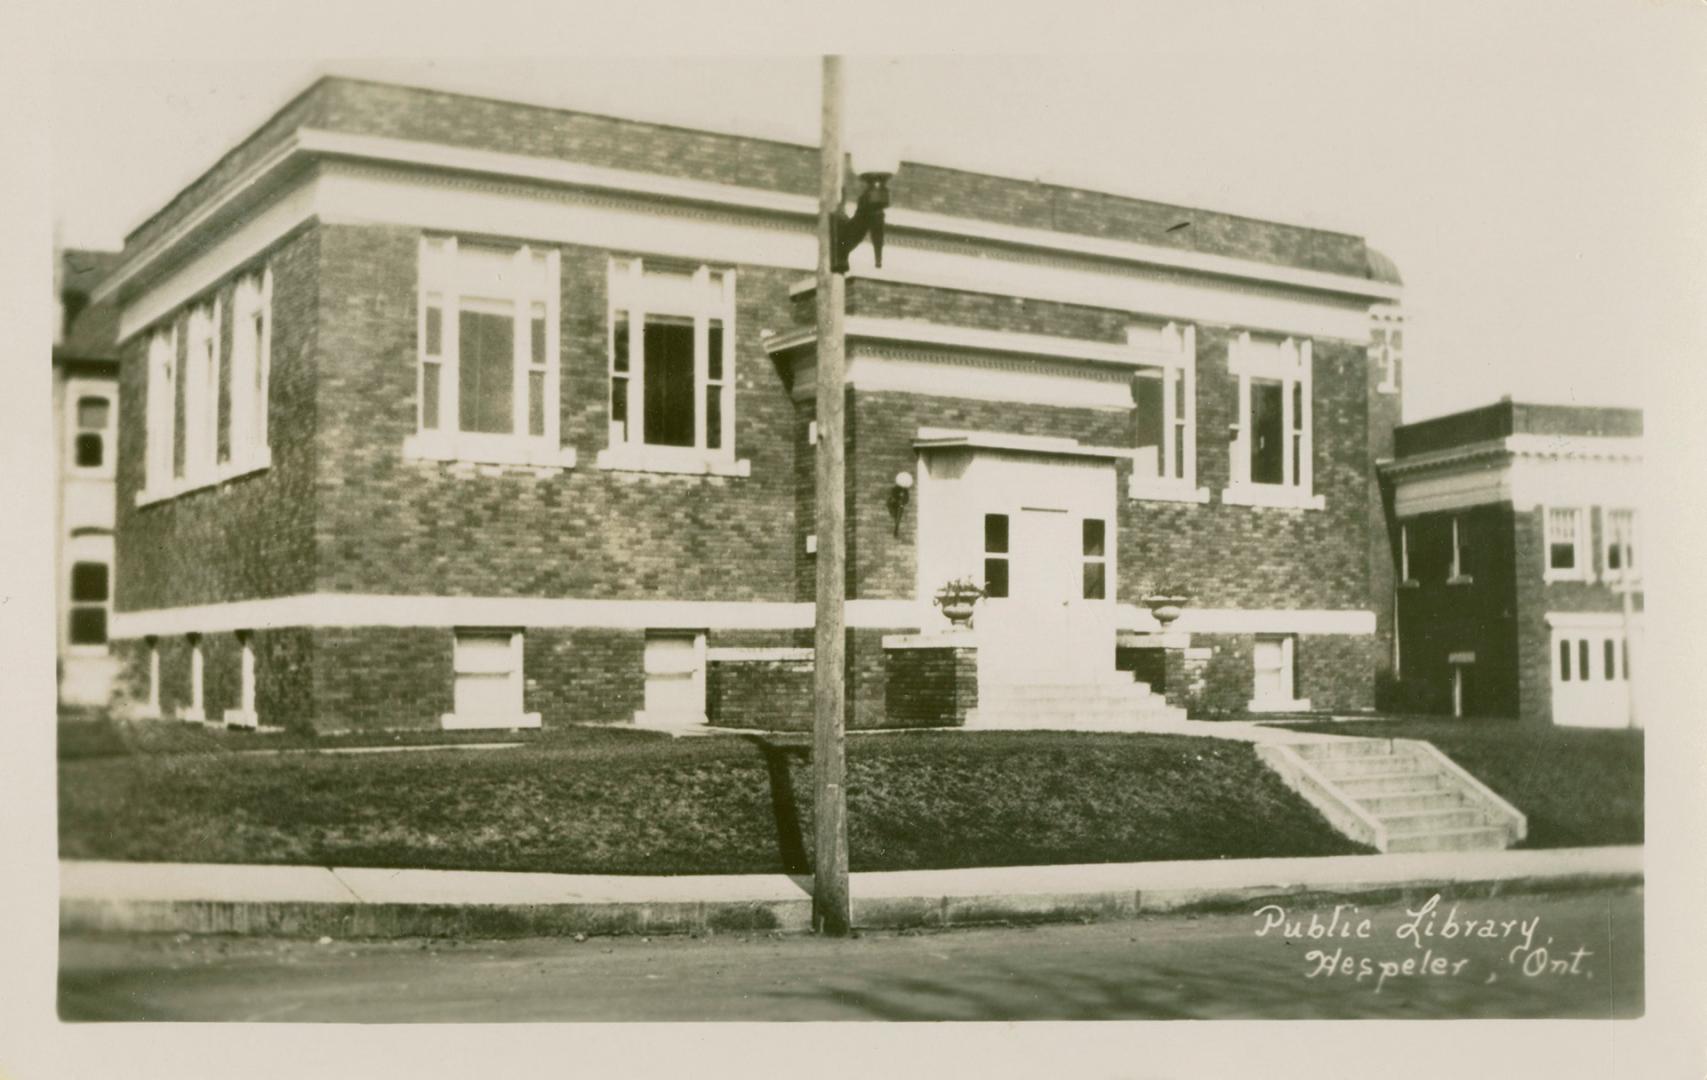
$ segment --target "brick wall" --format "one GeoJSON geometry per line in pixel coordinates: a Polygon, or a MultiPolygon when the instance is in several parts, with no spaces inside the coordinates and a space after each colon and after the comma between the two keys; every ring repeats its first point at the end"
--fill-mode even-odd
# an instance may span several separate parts
{"type": "Polygon", "coordinates": [[[1493,404],[1405,425],[1397,432],[1396,447],[1399,454],[1405,456],[1501,438],[1513,434],[1564,435],[1635,438],[1643,434],[1643,414],[1639,409],[1583,406],[1529,404],[1503,399],[1493,404]]]}
{"type": "Polygon", "coordinates": [[[324,229],[325,306],[321,332],[321,507],[317,523],[319,588],[381,593],[722,600],[793,600],[797,591],[795,442],[787,437],[798,416],[780,376],[759,343],[759,330],[786,325],[786,274],[752,267],[737,271],[735,449],[751,463],[751,477],[735,478],[637,473],[598,469],[594,459],[608,438],[606,251],[562,248],[562,433],[579,455],[579,467],[542,476],[528,470],[404,460],[402,442],[416,430],[416,231],[396,228],[331,227],[324,229]]]}
{"type": "Polygon", "coordinates": [[[627,724],[644,706],[644,631],[604,629],[534,629],[524,633],[524,709],[540,713],[545,727],[579,723],[627,724]]]}
{"type": "MultiPolygon", "coordinates": [[[[319,231],[310,227],[284,239],[259,259],[273,269],[273,313],[268,424],[272,463],[267,470],[139,508],[135,500],[144,483],[147,403],[147,335],[135,335],[121,349],[118,448],[116,467],[115,609],[119,612],[293,594],[309,590],[315,575],[316,380],[315,344],[319,320],[319,231]]],[[[229,326],[233,288],[238,272],[232,272],[215,285],[229,326]]],[[[168,316],[178,324],[180,348],[187,347],[187,307],[168,316]]]]}
{"type": "Polygon", "coordinates": [[[707,673],[707,717],[711,724],[727,727],[767,730],[812,730],[814,717],[814,663],[810,660],[742,660],[709,662],[707,673]]]}
{"type": "Polygon", "coordinates": [[[1514,515],[1509,503],[1422,515],[1405,521],[1413,586],[1402,587],[1399,593],[1401,658],[1405,703],[1446,713],[1452,708],[1452,653],[1473,652],[1476,658],[1471,680],[1474,692],[1465,704],[1466,714],[1510,717],[1518,715],[1517,657],[1518,605],[1513,546],[1514,515]],[[1449,584],[1453,519],[1457,518],[1468,583],[1449,584]]]}
{"type": "Polygon", "coordinates": [[[909,648],[887,650],[885,701],[886,718],[889,726],[960,726],[965,723],[968,711],[977,707],[977,651],[971,648],[909,648]]]}

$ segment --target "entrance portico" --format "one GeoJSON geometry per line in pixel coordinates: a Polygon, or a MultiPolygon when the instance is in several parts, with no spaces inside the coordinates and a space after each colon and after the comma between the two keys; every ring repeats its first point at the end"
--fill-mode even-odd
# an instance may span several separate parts
{"type": "MultiPolygon", "coordinates": [[[[920,454],[918,594],[927,599],[947,580],[969,576],[987,589],[975,619],[981,697],[1008,686],[1113,684],[1122,680],[1115,666],[1117,460],[1128,451],[1083,446],[1072,440],[922,429],[915,445],[920,454]]],[[[947,627],[946,619],[933,611],[927,629],[947,627]]]]}

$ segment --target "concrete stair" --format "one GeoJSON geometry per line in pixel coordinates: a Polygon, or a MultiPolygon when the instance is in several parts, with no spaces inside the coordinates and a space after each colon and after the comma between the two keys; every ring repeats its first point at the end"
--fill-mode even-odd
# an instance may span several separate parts
{"type": "Polygon", "coordinates": [[[1123,680],[1090,683],[980,684],[980,704],[969,713],[965,728],[987,730],[1033,730],[1038,729],[1104,731],[1137,730],[1146,724],[1184,721],[1185,710],[1169,705],[1145,683],[1123,680]]]}
{"type": "Polygon", "coordinates": [[[1346,835],[1385,852],[1416,852],[1501,850],[1524,837],[1527,819],[1516,809],[1426,742],[1411,740],[1336,738],[1259,746],[1259,756],[1346,835]]]}

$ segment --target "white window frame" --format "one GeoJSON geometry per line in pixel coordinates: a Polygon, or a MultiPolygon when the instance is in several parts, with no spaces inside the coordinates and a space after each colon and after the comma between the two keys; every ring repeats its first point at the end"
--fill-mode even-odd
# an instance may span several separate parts
{"type": "Polygon", "coordinates": [[[237,634],[240,647],[240,671],[239,704],[235,709],[227,709],[223,715],[223,722],[229,727],[255,728],[259,726],[256,704],[255,665],[252,631],[242,631],[237,634]]]}
{"type": "Polygon", "coordinates": [[[643,648],[643,685],[658,675],[676,676],[685,674],[692,688],[692,695],[701,708],[696,713],[685,713],[669,711],[654,713],[644,708],[636,711],[634,719],[635,725],[650,725],[674,727],[708,723],[705,712],[707,663],[707,633],[702,630],[652,629],[646,633],[646,645],[661,638],[691,639],[692,660],[693,666],[689,672],[658,671],[651,666],[653,659],[650,649],[643,648]]]}
{"type": "Polygon", "coordinates": [[[1134,378],[1160,381],[1163,406],[1163,443],[1156,464],[1158,472],[1147,469],[1134,449],[1134,466],[1128,487],[1128,497],[1138,500],[1208,502],[1209,489],[1197,487],[1196,362],[1196,326],[1169,322],[1157,330],[1134,326],[1127,329],[1128,344],[1136,350],[1134,378]]]}
{"type": "Polygon", "coordinates": [[[597,463],[601,468],[739,476],[750,475],[750,462],[736,458],[736,270],[699,265],[684,284],[681,272],[650,273],[641,258],[612,258],[608,269],[607,350],[607,416],[611,416],[609,395],[626,392],[626,431],[619,431],[613,421],[607,427],[607,447],[599,453],[597,463]],[[647,316],[692,318],[694,330],[694,445],[668,446],[645,442],[645,340],[647,316]],[[710,321],[722,322],[722,380],[711,380],[708,350],[710,321]],[[709,388],[718,391],[721,417],[719,447],[708,447],[706,395],[709,388]],[[617,371],[615,328],[619,314],[627,316],[627,372],[617,371]],[[625,381],[619,391],[617,379],[625,381]]]}
{"type": "Polygon", "coordinates": [[[1377,392],[1384,394],[1395,394],[1399,392],[1399,367],[1402,361],[1403,347],[1393,343],[1393,334],[1403,334],[1404,324],[1402,315],[1397,308],[1378,307],[1371,310],[1371,344],[1369,350],[1370,362],[1375,364],[1380,375],[1376,388],[1377,392]]]}
{"type": "Polygon", "coordinates": [[[184,470],[181,479],[185,487],[199,487],[216,481],[218,477],[217,447],[220,417],[219,392],[222,357],[221,352],[221,328],[222,306],[219,297],[190,310],[188,348],[185,362],[185,439],[184,470]]]}
{"type": "Polygon", "coordinates": [[[451,672],[453,704],[454,709],[455,683],[460,674],[482,675],[491,673],[463,667],[469,662],[461,656],[460,646],[470,639],[489,639],[508,635],[511,667],[508,674],[509,684],[507,692],[512,707],[496,713],[473,715],[460,715],[453,711],[442,714],[440,718],[441,727],[448,730],[486,728],[503,729],[536,728],[541,727],[541,713],[524,711],[525,676],[524,671],[524,636],[522,631],[475,627],[465,627],[454,630],[451,672]]]}
{"type": "Polygon", "coordinates": [[[1590,557],[1591,547],[1588,534],[1589,509],[1581,506],[1545,506],[1541,508],[1543,575],[1544,582],[1564,582],[1569,581],[1588,582],[1593,579],[1590,557]],[[1551,551],[1554,541],[1553,519],[1555,514],[1573,514],[1575,523],[1573,531],[1574,566],[1568,569],[1554,569],[1551,560],[1551,551]]]}
{"type": "Polygon", "coordinates": [[[1230,480],[1222,492],[1223,504],[1318,510],[1325,509],[1325,497],[1313,493],[1313,418],[1312,385],[1313,349],[1311,340],[1287,337],[1278,341],[1254,339],[1250,332],[1241,332],[1229,341],[1229,371],[1238,378],[1238,410],[1229,446],[1231,459],[1230,480]],[[1254,378],[1281,382],[1282,418],[1282,481],[1277,484],[1253,482],[1250,478],[1251,383],[1254,378]],[[1296,469],[1293,442],[1298,440],[1296,469]],[[1301,403],[1301,409],[1294,409],[1295,395],[1301,403]]]}
{"type": "Polygon", "coordinates": [[[1455,514],[1450,518],[1451,530],[1451,561],[1447,585],[1467,585],[1473,583],[1473,577],[1464,572],[1462,561],[1462,551],[1460,537],[1460,516],[1455,514]]]}
{"type": "Polygon", "coordinates": [[[66,654],[76,656],[104,656],[110,653],[112,637],[112,620],[114,585],[114,553],[113,536],[109,535],[71,537],[66,547],[61,592],[62,630],[66,654]],[[72,611],[84,608],[100,608],[105,612],[106,640],[100,643],[72,643],[71,638],[72,611]],[[76,600],[73,594],[76,569],[80,565],[102,565],[106,571],[106,594],[104,600],[76,600]]]}
{"type": "Polygon", "coordinates": [[[1312,707],[1309,699],[1301,699],[1296,696],[1296,656],[1297,634],[1259,634],[1254,637],[1252,655],[1253,695],[1248,707],[1250,712],[1278,712],[1307,711],[1312,707]],[[1260,680],[1256,677],[1257,643],[1280,642],[1284,696],[1266,699],[1259,694],[1260,680]]]}
{"type": "Polygon", "coordinates": [[[178,368],[176,322],[153,331],[148,343],[148,375],[146,395],[146,446],[144,490],[139,495],[139,502],[170,495],[176,485],[174,475],[175,409],[178,368]]]}
{"type": "Polygon", "coordinates": [[[1400,548],[1399,553],[1399,587],[1416,588],[1420,583],[1412,576],[1410,569],[1408,536],[1409,538],[1409,522],[1399,522],[1399,529],[1400,548]]]}
{"type": "Polygon", "coordinates": [[[233,336],[231,362],[230,423],[228,458],[223,467],[228,476],[270,466],[270,451],[268,441],[268,406],[270,391],[270,369],[272,274],[269,267],[241,278],[237,283],[233,303],[233,336]]]}
{"type": "Polygon", "coordinates": [[[457,236],[423,236],[419,244],[416,385],[417,431],[405,440],[403,454],[408,459],[554,468],[574,467],[575,450],[561,445],[561,379],[560,252],[554,247],[514,244],[507,262],[462,257],[457,236]],[[514,318],[512,431],[506,433],[460,431],[459,329],[462,309],[475,309],[482,300],[507,305],[514,318]],[[543,434],[530,434],[531,374],[542,373],[543,434]],[[532,361],[533,320],[541,308],[544,320],[543,369],[532,361]],[[436,367],[438,375],[438,410],[428,417],[425,390],[428,368],[436,367]],[[440,354],[428,354],[428,309],[440,312],[440,354]]]}
{"type": "Polygon", "coordinates": [[[86,478],[109,479],[116,475],[117,387],[113,383],[83,379],[69,379],[65,387],[65,428],[67,435],[65,450],[68,472],[72,475],[86,478]],[[80,421],[80,404],[87,399],[101,399],[107,404],[106,426],[98,429],[84,429],[80,421]],[[95,466],[82,466],[77,463],[77,446],[81,437],[90,434],[98,435],[102,441],[102,463],[95,466]]]}
{"type": "Polygon", "coordinates": [[[1602,580],[1609,582],[1636,582],[1641,579],[1638,558],[1639,528],[1637,511],[1631,507],[1601,507],[1602,550],[1601,555],[1602,580]],[[1629,524],[1627,559],[1623,567],[1616,569],[1611,568],[1611,554],[1619,546],[1613,525],[1614,518],[1619,515],[1624,515],[1629,524]]]}

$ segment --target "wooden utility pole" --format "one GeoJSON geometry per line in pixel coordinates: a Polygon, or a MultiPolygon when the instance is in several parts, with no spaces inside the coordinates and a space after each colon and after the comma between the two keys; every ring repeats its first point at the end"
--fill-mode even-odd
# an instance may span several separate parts
{"type": "Polygon", "coordinates": [[[817,541],[814,687],[815,707],[813,763],[815,791],[815,847],[813,927],[819,934],[846,936],[851,926],[845,788],[844,716],[845,640],[844,319],[844,277],[833,270],[834,243],[833,223],[841,213],[843,169],[841,57],[824,56],[822,72],[821,180],[816,289],[816,411],[818,434],[816,449],[816,529],[817,541]]]}

